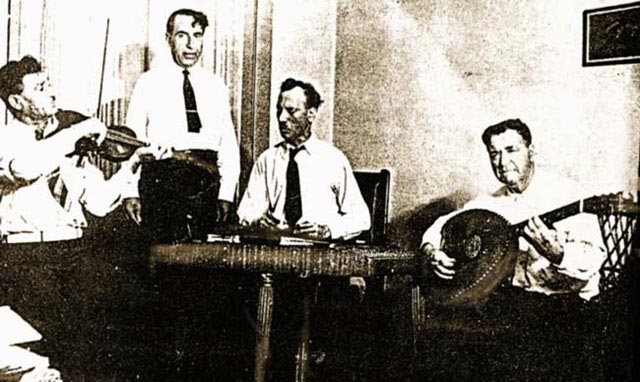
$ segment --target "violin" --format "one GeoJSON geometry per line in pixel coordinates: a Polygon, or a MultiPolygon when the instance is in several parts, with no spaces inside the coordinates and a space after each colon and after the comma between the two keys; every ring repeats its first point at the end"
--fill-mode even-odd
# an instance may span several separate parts
{"type": "MultiPolygon", "coordinates": [[[[149,146],[149,143],[137,139],[135,132],[128,127],[115,125],[116,126],[107,126],[107,133],[103,142],[99,146],[94,139],[86,137],[82,138],[76,142],[75,150],[68,156],[78,155],[85,156],[89,153],[94,153],[107,160],[113,162],[121,162],[129,159],[138,148],[149,146]]],[[[55,114],[59,124],[58,130],[64,129],[88,119],[89,117],[75,111],[67,110],[60,110],[55,114]]]]}

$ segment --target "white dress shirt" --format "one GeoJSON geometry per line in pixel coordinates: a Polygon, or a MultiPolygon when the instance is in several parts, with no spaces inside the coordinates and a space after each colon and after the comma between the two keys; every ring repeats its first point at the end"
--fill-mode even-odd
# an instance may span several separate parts
{"type": "MultiPolygon", "coordinates": [[[[529,291],[547,294],[576,293],[587,301],[599,293],[600,268],[606,256],[597,216],[592,214],[581,213],[556,222],[553,226],[561,239],[566,239],[563,258],[560,264],[555,264],[539,254],[529,242],[523,238],[519,239],[520,252],[517,259],[512,284],[529,291]]],[[[506,186],[502,187],[493,194],[480,197],[469,202],[460,210],[439,218],[423,235],[422,244],[430,243],[439,249],[441,241],[441,229],[448,220],[462,211],[473,209],[485,209],[498,213],[511,223],[515,224],[565,205],[587,197],[581,187],[565,178],[541,172],[537,168],[529,186],[520,194],[510,192],[506,186]]]]}
{"type": "MultiPolygon", "coordinates": [[[[367,205],[363,199],[348,160],[337,148],[312,136],[304,144],[304,148],[295,157],[299,172],[302,213],[300,220],[329,226],[332,238],[350,238],[370,228],[370,215],[367,205]]],[[[242,224],[253,224],[268,213],[280,222],[285,222],[284,211],[286,188],[286,177],[290,147],[283,142],[261,153],[253,167],[247,188],[238,209],[238,215],[242,224]]]]}
{"type": "MultiPolygon", "coordinates": [[[[108,180],[104,179],[103,173],[85,158],[79,161],[78,156],[68,157],[55,148],[48,139],[36,140],[34,127],[14,120],[10,125],[0,129],[0,234],[9,242],[55,241],[80,238],[86,223],[83,207],[95,215],[103,216],[117,207],[121,199],[121,193],[133,175],[126,165],[108,180]],[[48,184],[49,179],[58,175],[67,190],[64,206],[55,198],[48,184]],[[18,173],[15,168],[25,168],[24,163],[49,163],[50,173],[18,173]]],[[[55,118],[45,130],[45,134],[58,128],[55,118]]]]}
{"type": "MultiPolygon", "coordinates": [[[[194,149],[209,149],[217,152],[220,181],[219,199],[233,202],[240,170],[239,149],[231,118],[228,91],[222,80],[211,73],[200,68],[194,67],[189,69],[189,79],[194,90],[198,113],[203,126],[199,133],[188,133],[183,87],[184,77],[181,67],[172,63],[143,73],[136,83],[130,102],[127,114],[127,126],[133,129],[141,139],[166,147],[172,147],[177,150],[194,149]]],[[[128,191],[128,196],[137,197],[139,191],[135,188],[128,191]]]]}

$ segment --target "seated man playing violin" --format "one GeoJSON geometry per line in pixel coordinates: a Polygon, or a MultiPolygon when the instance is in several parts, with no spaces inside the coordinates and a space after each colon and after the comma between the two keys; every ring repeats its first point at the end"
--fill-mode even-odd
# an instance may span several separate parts
{"type": "MultiPolygon", "coordinates": [[[[515,266],[509,270],[508,279],[490,296],[482,313],[486,316],[494,312],[497,317],[511,317],[523,324],[523,344],[517,344],[520,350],[527,344],[542,343],[541,358],[527,361],[544,366],[548,360],[570,362],[568,358],[582,353],[574,339],[587,331],[580,316],[583,305],[599,293],[600,268],[605,258],[605,251],[596,214],[580,213],[561,219],[552,225],[546,225],[540,215],[584,197],[581,187],[565,178],[546,173],[535,166],[535,152],[529,127],[518,119],[509,119],[487,128],[482,135],[494,174],[502,186],[492,194],[478,197],[465,205],[463,209],[439,218],[424,234],[421,247],[431,271],[427,274],[432,277],[431,288],[445,288],[459,282],[459,263],[466,258],[455,259],[446,251],[447,241],[463,240],[461,235],[452,234],[443,240],[443,227],[454,218],[473,209],[487,210],[499,214],[511,225],[521,222],[516,247],[515,266]]],[[[473,285],[474,280],[467,280],[468,285],[473,285]]],[[[513,348],[513,353],[518,353],[518,348],[513,348]]],[[[572,373],[576,369],[566,368],[572,373]]]]}
{"type": "Polygon", "coordinates": [[[34,322],[45,323],[41,329],[51,348],[48,352],[54,359],[56,355],[74,362],[70,354],[90,359],[90,353],[81,351],[78,344],[89,344],[88,337],[97,335],[87,321],[101,316],[91,310],[98,307],[99,277],[104,277],[105,269],[114,269],[110,263],[101,268],[92,253],[96,243],[81,239],[87,224],[84,209],[95,215],[103,216],[115,209],[121,202],[121,193],[140,160],[139,154],[151,154],[139,148],[108,181],[101,171],[91,163],[92,152],[79,152],[77,143],[84,139],[93,139],[93,146],[100,145],[107,134],[106,126],[94,117],[75,123],[68,118],[78,113],[58,111],[56,97],[39,62],[28,55],[17,61],[10,61],[0,69],[0,96],[13,117],[6,126],[0,128],[0,261],[7,269],[0,281],[0,293],[8,303],[34,322]]]}
{"type": "Polygon", "coordinates": [[[139,163],[139,156],[135,154],[123,164],[120,170],[106,181],[103,173],[89,161],[89,155],[76,152],[77,143],[84,138],[91,138],[100,144],[106,135],[108,129],[98,120],[93,117],[67,127],[61,119],[65,115],[57,109],[55,95],[41,66],[34,58],[27,56],[18,61],[11,61],[0,69],[0,96],[15,119],[0,131],[0,233],[6,243],[55,241],[81,238],[86,223],[83,208],[95,215],[103,216],[117,207],[121,200],[121,192],[139,163]]]}

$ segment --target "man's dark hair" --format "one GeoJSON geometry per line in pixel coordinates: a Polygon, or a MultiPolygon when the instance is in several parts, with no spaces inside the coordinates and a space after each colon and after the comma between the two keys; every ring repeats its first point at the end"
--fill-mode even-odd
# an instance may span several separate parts
{"type": "Polygon", "coordinates": [[[194,20],[191,26],[200,25],[204,32],[209,24],[207,16],[204,13],[190,9],[180,9],[173,12],[170,16],[167,21],[166,28],[166,33],[170,35],[173,31],[174,26],[175,22],[175,18],[179,15],[191,16],[194,20]]]}
{"type": "Polygon", "coordinates": [[[514,130],[522,137],[528,147],[531,144],[532,140],[531,132],[526,124],[519,119],[508,119],[497,124],[490,126],[483,132],[482,136],[482,140],[486,147],[490,146],[490,141],[493,136],[501,134],[508,130],[514,130]]]}
{"type": "Polygon", "coordinates": [[[287,78],[282,84],[280,89],[280,93],[290,90],[296,87],[300,87],[304,92],[306,99],[306,104],[307,108],[318,108],[324,101],[322,100],[320,95],[311,84],[300,81],[292,78],[287,78]]]}
{"type": "Polygon", "coordinates": [[[41,65],[37,60],[31,56],[26,56],[18,61],[10,61],[0,69],[0,98],[4,101],[6,106],[10,109],[10,105],[8,101],[9,96],[22,93],[24,89],[23,80],[24,76],[34,73],[39,73],[42,69],[41,65]]]}

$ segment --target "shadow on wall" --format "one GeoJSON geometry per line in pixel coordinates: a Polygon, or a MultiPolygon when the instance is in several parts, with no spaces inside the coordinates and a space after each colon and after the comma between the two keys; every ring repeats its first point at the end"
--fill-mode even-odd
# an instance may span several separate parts
{"type": "Polygon", "coordinates": [[[454,211],[462,206],[473,197],[468,191],[462,190],[458,190],[446,196],[432,200],[428,203],[419,205],[412,209],[399,214],[389,222],[388,233],[389,241],[394,244],[406,249],[418,249],[421,243],[422,236],[428,227],[429,227],[440,217],[454,211]]]}

